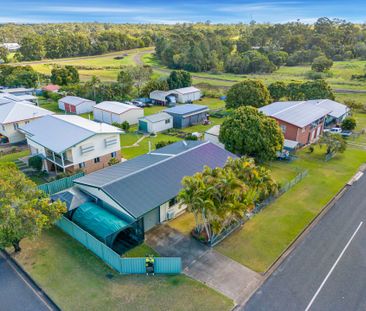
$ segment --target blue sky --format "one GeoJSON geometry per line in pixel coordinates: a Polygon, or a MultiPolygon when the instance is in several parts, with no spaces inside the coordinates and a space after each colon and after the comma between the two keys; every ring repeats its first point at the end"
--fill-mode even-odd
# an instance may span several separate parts
{"type": "Polygon", "coordinates": [[[50,1],[34,0],[0,0],[0,23],[12,22],[21,23],[68,22],[91,22],[95,21],[117,23],[164,23],[173,24],[179,22],[195,22],[209,20],[214,23],[235,23],[240,22],[247,23],[253,20],[260,22],[282,23],[299,19],[304,22],[311,23],[319,17],[326,16],[332,18],[340,18],[356,22],[366,22],[366,0],[356,0],[348,2],[343,0],[305,0],[301,1],[293,0],[254,0],[250,1],[238,0],[169,0],[133,0],[127,1],[119,0],[79,0],[75,1],[67,0],[50,1]]]}

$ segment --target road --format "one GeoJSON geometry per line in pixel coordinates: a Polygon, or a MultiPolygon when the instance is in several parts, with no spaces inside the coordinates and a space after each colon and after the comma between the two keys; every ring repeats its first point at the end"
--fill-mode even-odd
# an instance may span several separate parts
{"type": "Polygon", "coordinates": [[[247,311],[328,311],[361,311],[366,310],[366,197],[366,173],[364,176],[351,186],[336,204],[331,208],[287,258],[274,272],[250,299],[243,309],[247,311]]]}
{"type": "Polygon", "coordinates": [[[0,311],[47,311],[60,310],[40,292],[32,281],[10,261],[6,258],[4,254],[0,252],[0,311]]]}

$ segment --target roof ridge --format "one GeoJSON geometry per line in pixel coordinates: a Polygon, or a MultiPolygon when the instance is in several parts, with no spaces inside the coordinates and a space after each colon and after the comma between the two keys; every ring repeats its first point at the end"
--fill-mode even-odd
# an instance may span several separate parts
{"type": "Polygon", "coordinates": [[[272,116],[274,116],[289,110],[299,106],[300,105],[306,103],[306,101],[299,101],[298,103],[289,107],[283,109],[273,114],[272,116]]]}

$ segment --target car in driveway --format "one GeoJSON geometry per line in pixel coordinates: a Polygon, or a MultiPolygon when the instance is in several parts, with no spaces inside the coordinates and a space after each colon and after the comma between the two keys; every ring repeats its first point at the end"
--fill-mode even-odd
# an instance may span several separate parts
{"type": "Polygon", "coordinates": [[[342,130],[340,127],[333,127],[335,128],[326,129],[325,128],[324,133],[341,134],[342,130]]]}

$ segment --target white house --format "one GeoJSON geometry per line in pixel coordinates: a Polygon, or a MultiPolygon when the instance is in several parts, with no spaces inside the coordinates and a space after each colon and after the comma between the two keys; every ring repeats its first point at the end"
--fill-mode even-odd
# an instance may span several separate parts
{"type": "Polygon", "coordinates": [[[34,88],[29,88],[20,87],[16,88],[10,88],[2,89],[1,88],[0,93],[8,93],[16,96],[25,95],[33,95],[34,91],[34,88]]]}
{"type": "Polygon", "coordinates": [[[1,46],[5,48],[10,52],[14,52],[18,50],[21,46],[17,43],[4,43],[0,45],[1,46]]]}
{"type": "Polygon", "coordinates": [[[175,94],[174,90],[170,91],[153,90],[149,95],[150,98],[154,104],[163,105],[169,105],[167,106],[175,105],[177,102],[177,94],[175,94]]]}
{"type": "Polygon", "coordinates": [[[104,168],[110,165],[108,163],[112,158],[121,159],[120,146],[120,138],[121,130],[113,126],[103,123],[99,123],[74,115],[53,115],[41,118],[29,124],[22,126],[20,129],[26,136],[32,155],[41,155],[44,160],[44,169],[48,171],[64,172],[67,171],[71,172],[80,169],[88,173],[104,168]]]}
{"type": "Polygon", "coordinates": [[[94,116],[94,120],[101,122],[104,122],[109,124],[116,123],[121,124],[126,121],[130,124],[137,124],[139,119],[144,116],[144,112],[143,108],[136,107],[136,106],[118,102],[112,101],[105,101],[96,105],[93,110],[94,116]]]}
{"type": "Polygon", "coordinates": [[[139,119],[139,131],[150,133],[156,133],[167,130],[173,127],[173,117],[167,113],[163,112],[162,112],[147,116],[143,118],[139,119]]]}
{"type": "Polygon", "coordinates": [[[175,94],[177,94],[177,99],[178,103],[183,103],[183,104],[195,101],[200,99],[202,95],[201,96],[201,92],[198,88],[191,86],[189,87],[188,87],[177,89],[174,90],[175,94]]]}
{"type": "Polygon", "coordinates": [[[213,143],[223,148],[224,148],[224,144],[223,144],[219,141],[220,125],[215,125],[206,131],[204,135],[204,139],[213,143]]]}
{"type": "Polygon", "coordinates": [[[79,115],[80,114],[91,112],[93,111],[93,108],[96,104],[96,102],[91,100],[82,98],[75,96],[67,96],[62,98],[58,101],[58,103],[59,109],[67,112],[79,115]]]}
{"type": "Polygon", "coordinates": [[[0,99],[3,100],[7,100],[10,102],[27,102],[30,104],[37,105],[38,103],[38,99],[36,96],[32,95],[27,95],[29,94],[23,95],[15,95],[8,93],[0,93],[0,99]]]}
{"type": "Polygon", "coordinates": [[[197,88],[192,86],[188,87],[166,91],[156,90],[150,93],[150,98],[155,104],[168,105],[175,105],[177,102],[183,104],[195,101],[200,99],[202,95],[200,90],[197,88]]]}
{"type": "Polygon", "coordinates": [[[16,143],[25,140],[25,135],[17,130],[22,126],[27,124],[36,119],[44,116],[54,114],[50,111],[33,105],[28,102],[11,102],[0,105],[0,135],[1,141],[6,141],[10,143],[16,143]]]}

